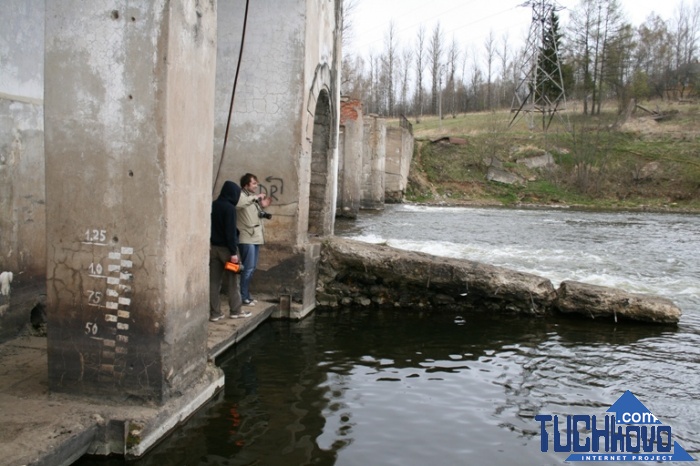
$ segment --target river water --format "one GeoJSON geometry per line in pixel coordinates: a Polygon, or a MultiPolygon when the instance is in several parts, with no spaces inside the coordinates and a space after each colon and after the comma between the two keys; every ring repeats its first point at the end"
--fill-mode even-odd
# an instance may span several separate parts
{"type": "MultiPolygon", "coordinates": [[[[628,389],[664,424],[672,427],[673,439],[700,460],[700,216],[644,213],[600,213],[563,210],[523,210],[480,208],[445,208],[398,205],[336,225],[336,234],[370,242],[385,242],[395,247],[484,262],[545,276],[556,285],[568,279],[664,296],[674,301],[685,312],[678,326],[624,324],[576,319],[540,319],[478,315],[429,314],[419,311],[334,310],[315,313],[301,322],[269,321],[218,360],[226,375],[226,389],[185,425],[135,464],[144,465],[482,465],[564,464],[567,453],[542,452],[538,414],[601,416],[628,389]]],[[[76,464],[121,464],[115,460],[83,459],[76,464]]]]}

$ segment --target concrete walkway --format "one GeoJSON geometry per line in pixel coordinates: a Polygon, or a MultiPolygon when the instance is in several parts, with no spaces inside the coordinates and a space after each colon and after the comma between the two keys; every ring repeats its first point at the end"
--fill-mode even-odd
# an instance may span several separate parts
{"type": "Polygon", "coordinates": [[[48,384],[47,341],[44,337],[23,336],[0,345],[0,465],[69,465],[86,453],[106,454],[108,450],[125,452],[126,456],[139,456],[181,423],[223,388],[224,378],[222,371],[212,362],[217,356],[241,340],[269,317],[278,308],[277,304],[261,301],[254,306],[246,307],[253,315],[245,319],[226,318],[214,323],[209,322],[208,343],[209,364],[201,381],[188,392],[162,406],[136,406],[105,402],[101,400],[49,393],[48,384]]]}

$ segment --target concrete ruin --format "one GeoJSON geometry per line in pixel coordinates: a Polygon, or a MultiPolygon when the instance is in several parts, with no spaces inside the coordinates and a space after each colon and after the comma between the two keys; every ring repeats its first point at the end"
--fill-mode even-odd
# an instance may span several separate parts
{"type": "Polygon", "coordinates": [[[412,125],[405,117],[401,117],[399,127],[387,127],[386,132],[386,149],[385,154],[386,158],[385,167],[385,203],[402,203],[408,182],[408,178],[414,146],[414,141],[412,125]]]}
{"type": "Polygon", "coordinates": [[[338,177],[338,196],[336,204],[336,215],[349,218],[356,218],[360,210],[383,210],[385,202],[398,203],[403,202],[414,146],[412,127],[406,118],[401,118],[399,127],[387,126],[385,119],[373,114],[363,116],[361,101],[344,97],[341,101],[338,177]]]}
{"type": "Polygon", "coordinates": [[[338,0],[227,1],[79,2],[72,0],[10,0],[3,5],[10,20],[0,34],[0,202],[0,272],[12,272],[7,294],[0,295],[0,340],[12,338],[46,305],[50,389],[59,392],[161,403],[178,396],[204,377],[207,361],[209,204],[227,178],[237,182],[245,172],[255,173],[273,202],[266,226],[266,244],[253,285],[257,292],[288,298],[276,315],[299,319],[315,307],[315,273],[320,247],[312,238],[332,234],[335,212],[342,2],[338,0]]]}
{"type": "Polygon", "coordinates": [[[324,240],[318,284],[318,299],[321,307],[352,306],[397,309],[419,309],[438,312],[453,312],[464,317],[471,313],[513,314],[540,317],[559,315],[574,315],[611,322],[633,321],[657,324],[678,324],[682,311],[669,299],[657,296],[626,292],[618,289],[565,280],[556,290],[550,280],[540,276],[473,261],[435,256],[419,252],[400,250],[381,244],[370,244],[344,238],[334,238],[324,240]]]}

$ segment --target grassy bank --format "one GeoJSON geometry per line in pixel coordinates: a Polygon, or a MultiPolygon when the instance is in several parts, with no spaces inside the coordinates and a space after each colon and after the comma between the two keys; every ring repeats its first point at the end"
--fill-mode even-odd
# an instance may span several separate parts
{"type": "Polygon", "coordinates": [[[483,205],[553,205],[608,209],[638,209],[687,211],[700,212],[700,106],[692,104],[659,103],[643,103],[644,108],[658,111],[657,118],[640,109],[623,121],[613,109],[595,117],[581,115],[580,109],[570,104],[571,111],[555,117],[544,132],[542,120],[521,115],[510,125],[514,114],[502,112],[447,116],[441,121],[435,117],[425,117],[418,123],[412,120],[416,142],[406,199],[413,202],[483,205]],[[529,168],[521,162],[525,159],[546,156],[551,163],[547,167],[529,168]],[[495,170],[514,176],[514,184],[486,180],[495,170]],[[441,137],[461,138],[465,141],[434,142],[441,137]]]}

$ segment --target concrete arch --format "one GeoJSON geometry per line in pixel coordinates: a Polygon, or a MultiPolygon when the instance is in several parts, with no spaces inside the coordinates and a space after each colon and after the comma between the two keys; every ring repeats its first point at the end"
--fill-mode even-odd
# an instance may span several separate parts
{"type": "Polygon", "coordinates": [[[335,215],[335,204],[337,177],[337,116],[336,101],[333,97],[332,88],[332,73],[327,64],[318,65],[315,73],[307,107],[309,122],[313,122],[313,126],[307,129],[307,137],[311,135],[311,152],[308,223],[307,229],[309,236],[324,236],[333,234],[333,223],[335,215]]]}

